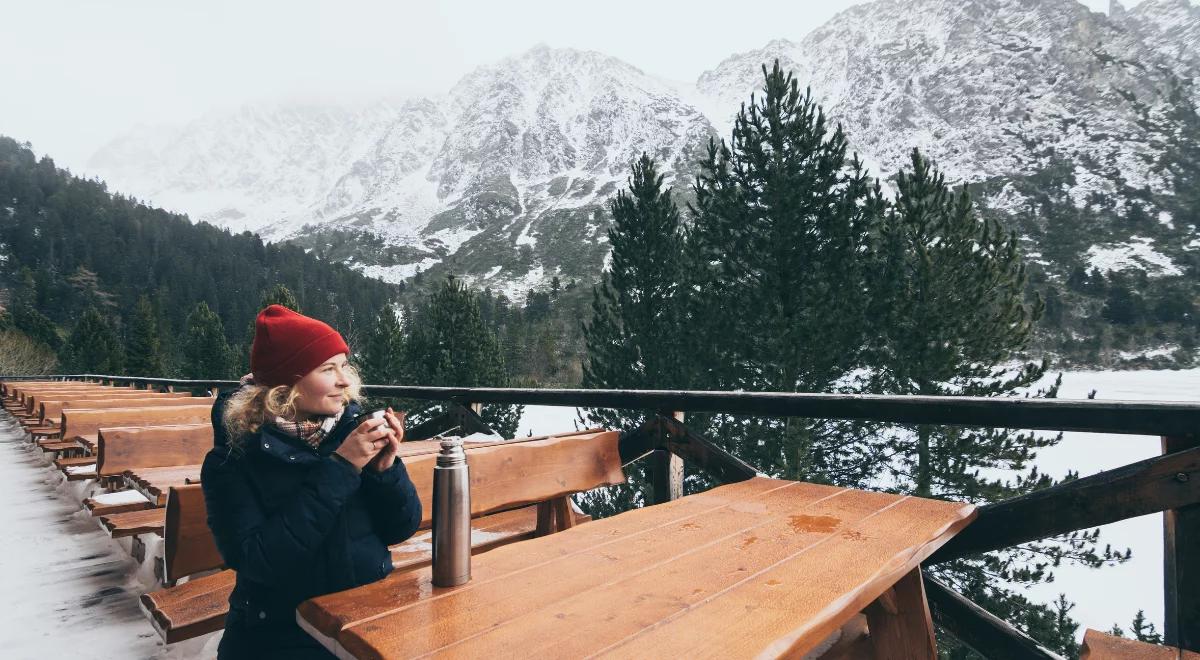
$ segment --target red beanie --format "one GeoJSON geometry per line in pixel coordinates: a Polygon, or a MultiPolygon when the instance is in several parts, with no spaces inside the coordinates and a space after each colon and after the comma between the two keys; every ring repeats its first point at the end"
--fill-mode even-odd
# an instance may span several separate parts
{"type": "Polygon", "coordinates": [[[261,311],[256,320],[255,334],[252,346],[250,364],[255,382],[266,386],[293,385],[311,371],[334,355],[350,352],[347,344],[338,332],[325,323],[298,313],[278,304],[273,304],[261,311]]]}

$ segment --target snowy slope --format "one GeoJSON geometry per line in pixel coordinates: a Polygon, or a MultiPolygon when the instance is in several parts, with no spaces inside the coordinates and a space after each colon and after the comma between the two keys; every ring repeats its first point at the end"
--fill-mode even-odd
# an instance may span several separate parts
{"type": "MultiPolygon", "coordinates": [[[[1144,215],[1168,217],[1156,200],[1174,194],[1160,165],[1170,124],[1169,89],[1199,72],[1200,9],[1186,0],[1146,0],[1128,11],[1115,2],[1109,15],[1094,13],[1074,0],[881,0],[853,7],[797,41],[773,40],[759,50],[729,56],[684,89],[604,54],[542,46],[473,71],[435,98],[340,106],[284,105],[215,112],[186,126],[137,130],[97,152],[91,166],[112,188],[235,230],[252,229],[270,240],[289,240],[385,279],[399,280],[429,268],[450,270],[511,293],[553,277],[593,279],[605,257],[606,201],[625,181],[629,164],[642,150],[655,154],[679,189],[686,186],[694,157],[712,135],[726,135],[735,111],[761,84],[761,66],[778,58],[846,129],[855,148],[876,175],[892,176],[916,146],[935,158],[951,180],[989,184],[982,201],[999,212],[1014,213],[1030,206],[1030,190],[1052,185],[1067,203],[1081,209],[1097,203],[1119,217],[1135,197],[1144,215]]],[[[1193,238],[1177,233],[1148,236],[1148,247],[1170,256],[1193,238]]],[[[1097,244],[1126,244],[1131,234],[1105,230],[1097,244]]],[[[1086,259],[1087,245],[1075,249],[1073,258],[1086,259]]]]}

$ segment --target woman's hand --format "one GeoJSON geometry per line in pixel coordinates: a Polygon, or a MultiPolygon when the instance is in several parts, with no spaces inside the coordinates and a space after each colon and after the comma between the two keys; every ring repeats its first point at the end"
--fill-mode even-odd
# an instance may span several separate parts
{"type": "Polygon", "coordinates": [[[385,448],[389,446],[395,433],[387,420],[375,418],[366,420],[350,433],[335,452],[361,470],[385,448]]]}
{"type": "Polygon", "coordinates": [[[404,410],[397,414],[389,407],[385,413],[384,419],[392,432],[388,445],[384,446],[369,464],[372,469],[378,472],[382,472],[392,467],[397,457],[404,434],[403,422],[406,414],[404,410]]]}

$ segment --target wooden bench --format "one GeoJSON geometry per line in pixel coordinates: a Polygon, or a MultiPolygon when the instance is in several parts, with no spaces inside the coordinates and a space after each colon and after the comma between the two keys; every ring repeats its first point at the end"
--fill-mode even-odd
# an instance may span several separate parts
{"type": "Polygon", "coordinates": [[[98,433],[101,428],[108,427],[152,426],[211,423],[211,403],[206,404],[159,407],[124,407],[98,410],[66,408],[62,412],[62,429],[61,440],[73,442],[81,446],[80,437],[98,433]]]}
{"type": "Polygon", "coordinates": [[[101,524],[113,538],[120,538],[145,534],[162,534],[165,520],[165,511],[160,507],[109,514],[100,516],[101,524]]]}
{"type": "Polygon", "coordinates": [[[133,490],[121,490],[96,495],[84,500],[84,507],[94,516],[100,516],[148,509],[154,506],[143,494],[133,490]]]}
{"type": "Polygon", "coordinates": [[[1115,636],[1087,628],[1084,638],[1079,660],[1200,660],[1200,653],[1184,650],[1174,647],[1162,646],[1115,636]]]}
{"type": "Polygon", "coordinates": [[[213,430],[210,422],[190,424],[176,424],[146,427],[142,426],[112,426],[97,430],[96,451],[97,473],[103,477],[119,476],[130,470],[178,466],[199,465],[213,444],[213,430]]]}
{"type": "Polygon", "coordinates": [[[189,477],[198,479],[203,458],[212,445],[213,437],[211,423],[146,427],[113,427],[100,429],[97,434],[94,478],[109,479],[123,476],[125,486],[142,498],[118,499],[114,506],[104,506],[98,502],[87,508],[101,518],[101,525],[116,538],[143,533],[150,524],[157,523],[151,531],[159,534],[164,520],[167,491],[171,486],[186,484],[189,477]],[[141,513],[135,517],[123,514],[156,508],[158,513],[141,513]]]}
{"type": "Polygon", "coordinates": [[[59,424],[62,410],[66,408],[93,409],[105,409],[123,407],[147,407],[168,405],[193,405],[207,403],[211,405],[214,399],[207,397],[194,397],[187,393],[168,393],[132,392],[130,393],[92,394],[54,399],[43,399],[37,403],[36,418],[43,424],[59,424]]]}
{"type": "MultiPolygon", "coordinates": [[[[467,447],[472,486],[473,554],[573,527],[590,519],[577,511],[569,499],[572,494],[625,481],[617,448],[618,432],[573,433],[538,439],[520,439],[467,447]]],[[[214,574],[190,579],[185,583],[144,594],[141,598],[142,608],[168,644],[221,629],[234,583],[233,570],[223,570],[214,574]]],[[[221,560],[208,528],[202,493],[197,485],[170,488],[165,525],[164,577],[169,583],[190,574],[221,567],[221,560]]],[[[424,506],[420,529],[427,530],[431,524],[433,467],[436,461],[437,441],[405,443],[403,459],[424,506]]],[[[392,549],[393,569],[400,572],[428,566],[431,560],[427,533],[419,534],[392,549]]]]}
{"type": "Polygon", "coordinates": [[[108,393],[131,392],[129,388],[116,388],[89,386],[86,387],[66,388],[52,388],[28,390],[23,390],[19,392],[17,399],[19,403],[23,408],[25,414],[30,415],[34,414],[38,401],[49,399],[66,398],[72,396],[89,393],[101,394],[108,393]]]}

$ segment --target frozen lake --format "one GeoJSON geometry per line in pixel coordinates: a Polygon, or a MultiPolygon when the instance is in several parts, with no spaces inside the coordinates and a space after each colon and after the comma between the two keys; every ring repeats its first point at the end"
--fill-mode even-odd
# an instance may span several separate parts
{"type": "MultiPolygon", "coordinates": [[[[1153,514],[1101,527],[1101,547],[1108,542],[1115,548],[1132,548],[1133,558],[1124,564],[1097,569],[1068,565],[1056,569],[1054,582],[1037,586],[1029,590],[1030,598],[1049,603],[1061,592],[1077,604],[1071,615],[1080,623],[1079,638],[1087,627],[1107,631],[1115,622],[1126,629],[1138,609],[1143,609],[1148,619],[1161,632],[1163,613],[1162,590],[1162,514],[1153,514]]],[[[1200,401],[1200,369],[1173,371],[1065,372],[1059,398],[1084,400],[1092,389],[1098,400],[1200,401]]],[[[1078,433],[1065,433],[1060,445],[1042,451],[1035,462],[1042,473],[1061,478],[1071,469],[1085,476],[1155,456],[1161,452],[1159,437],[1078,433]]],[[[520,433],[544,434],[573,429],[576,409],[533,405],[526,409],[519,428],[520,433]]]]}

